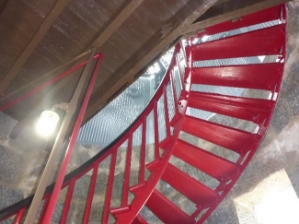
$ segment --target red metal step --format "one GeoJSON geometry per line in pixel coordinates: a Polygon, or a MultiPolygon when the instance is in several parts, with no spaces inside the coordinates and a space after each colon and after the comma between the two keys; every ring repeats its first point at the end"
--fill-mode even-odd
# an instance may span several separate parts
{"type": "Polygon", "coordinates": [[[139,215],[133,220],[132,224],[147,224],[146,220],[144,219],[139,215]]]}
{"type": "MultiPolygon", "coordinates": [[[[65,221],[68,216],[75,183],[86,174],[93,172],[93,179],[90,183],[83,223],[88,223],[91,208],[97,182],[97,172],[104,172],[97,167],[104,167],[104,161],[110,161],[110,166],[106,188],[105,202],[103,208],[103,217],[101,223],[108,223],[109,215],[113,215],[117,223],[124,223],[147,224],[146,220],[140,216],[141,208],[146,205],[163,223],[177,224],[196,223],[194,218],[206,208],[209,208],[197,223],[203,223],[211,213],[229,192],[244,170],[255,152],[269,124],[272,112],[277,99],[269,100],[252,99],[208,93],[190,91],[191,84],[198,84],[259,89],[279,92],[283,70],[283,66],[285,55],[285,23],[268,28],[249,32],[192,46],[194,38],[248,26],[276,19],[286,20],[285,5],[280,5],[242,18],[208,27],[196,37],[191,37],[186,40],[190,47],[185,48],[183,42],[176,44],[172,58],[163,80],[152,99],[144,111],[123,134],[108,147],[66,176],[63,182],[64,174],[71,155],[69,152],[63,163],[63,168],[60,172],[59,179],[53,191],[48,188],[44,201],[42,211],[46,211],[46,216],[41,215],[40,223],[50,223],[55,206],[62,186],[69,189],[65,201],[61,219],[65,221]],[[174,97],[175,115],[171,121],[165,120],[167,133],[165,141],[159,142],[160,124],[160,116],[169,118],[170,109],[166,98],[162,101],[165,111],[161,112],[157,107],[157,102],[167,95],[166,86],[170,84],[172,93],[176,93],[172,75],[175,67],[179,66],[177,58],[182,51],[186,53],[185,62],[188,68],[185,72],[185,76],[186,85],[182,85],[182,94],[174,97]],[[259,134],[253,134],[233,128],[196,118],[186,115],[187,106],[254,122],[261,126],[259,134]],[[279,54],[280,63],[229,66],[202,68],[192,68],[194,60],[210,60],[228,58],[268,55],[279,54]],[[241,155],[236,164],[205,150],[197,147],[179,139],[181,131],[186,132],[210,142],[234,151],[241,155]],[[196,211],[189,215],[165,196],[155,189],[161,178],[182,194],[197,205],[196,211]],[[168,162],[174,156],[197,169],[216,179],[221,182],[214,191],[168,162]],[[124,142],[128,142],[123,179],[123,188],[115,189],[114,179],[117,159],[117,150],[124,142]],[[148,164],[147,157],[149,152],[146,145],[148,135],[147,131],[154,132],[155,136],[155,159],[148,164]],[[132,137],[137,130],[142,130],[141,140],[142,142],[140,154],[132,152],[132,137]],[[122,190],[121,207],[111,208],[111,202],[114,190],[122,190]],[[154,130],[147,128],[148,116],[153,113],[154,130]],[[130,177],[134,177],[137,170],[139,174],[138,182],[130,188],[130,177]],[[139,171],[130,163],[139,158],[139,171]],[[132,201],[128,201],[129,193],[133,193],[135,197],[132,201]],[[151,171],[149,177],[145,178],[145,168],[151,171]],[[164,149],[163,155],[158,154],[160,147],[164,149]]],[[[19,223],[27,212],[33,198],[29,197],[14,205],[0,211],[0,222],[15,218],[14,223],[19,223]]],[[[43,88],[39,87],[4,106],[2,110],[6,109],[37,92],[43,88]]],[[[64,77],[87,63],[77,66],[41,86],[45,87],[64,77]]],[[[74,145],[70,143],[68,152],[72,151],[74,145]]],[[[75,140],[77,134],[73,134],[71,138],[75,140]]],[[[79,129],[80,125],[76,125],[76,133],[79,129]]],[[[77,120],[83,118],[82,113],[77,120]]]]}
{"type": "Polygon", "coordinates": [[[182,140],[178,140],[174,148],[173,155],[181,159],[187,163],[209,175],[214,178],[220,181],[225,178],[238,172],[239,167],[235,164],[218,156],[211,153],[207,151],[194,146],[182,140]]]}
{"type": "Polygon", "coordinates": [[[218,194],[214,191],[205,185],[196,180],[180,170],[171,164],[168,164],[162,176],[162,180],[163,180],[169,184],[178,191],[184,195],[190,200],[194,202],[194,203],[198,205],[202,205],[208,202],[214,201],[218,196],[218,194]]]}
{"type": "Polygon", "coordinates": [[[268,90],[273,91],[277,88],[277,84],[281,77],[281,74],[283,70],[284,64],[280,63],[272,63],[268,64],[243,65],[212,67],[192,68],[192,83],[195,84],[216,85],[219,86],[236,87],[247,88],[268,90]]]}
{"type": "Polygon", "coordinates": [[[284,13],[284,7],[283,5],[279,5],[271,8],[254,13],[247,15],[233,21],[232,20],[212,26],[206,28],[204,33],[200,33],[198,37],[201,37],[205,35],[211,35],[219,33],[236,29],[250,26],[270,21],[278,19],[281,19],[281,13],[284,13]]]}
{"type": "Polygon", "coordinates": [[[212,112],[229,116],[234,117],[240,119],[251,121],[261,126],[265,119],[268,118],[274,108],[275,102],[270,100],[256,99],[245,98],[230,96],[226,96],[217,94],[198,92],[192,91],[189,93],[189,97],[188,106],[190,107],[212,112]]]}
{"type": "Polygon", "coordinates": [[[213,123],[200,119],[185,115],[184,121],[181,130],[188,133],[218,145],[234,151],[242,155],[252,148],[256,146],[257,141],[259,137],[258,135],[249,133],[241,130],[236,129],[222,125],[213,123]]]}
{"type": "Polygon", "coordinates": [[[269,55],[282,54],[285,41],[285,25],[284,24],[260,30],[250,32],[243,34],[238,35],[215,41],[200,44],[192,47],[192,61],[209,60],[228,58],[233,58],[253,56],[264,55],[269,55]]]}
{"type": "Polygon", "coordinates": [[[147,202],[146,205],[162,222],[172,224],[191,224],[195,223],[195,220],[190,217],[173,203],[169,200],[166,197],[156,190],[154,190],[147,202]]]}

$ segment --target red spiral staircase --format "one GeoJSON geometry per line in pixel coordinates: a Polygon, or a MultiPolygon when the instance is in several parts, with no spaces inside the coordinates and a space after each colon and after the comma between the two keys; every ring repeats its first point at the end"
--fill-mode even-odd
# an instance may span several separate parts
{"type": "MultiPolygon", "coordinates": [[[[66,176],[61,188],[68,188],[60,223],[66,223],[73,196],[75,183],[86,173],[92,172],[90,184],[82,223],[89,223],[91,208],[101,164],[104,160],[110,160],[110,169],[106,189],[104,206],[102,216],[102,223],[109,223],[109,215],[113,215],[117,223],[147,223],[146,219],[139,214],[144,205],[164,223],[203,223],[215,209],[232,188],[252,158],[265,134],[278,97],[283,73],[286,45],[286,9],[283,4],[272,8],[207,28],[196,37],[190,38],[176,45],[170,65],[166,74],[155,95],[143,112],[127,130],[110,145],[89,161],[66,176]],[[232,127],[188,115],[189,107],[252,122],[258,126],[255,132],[244,131],[236,127],[232,127]],[[127,141],[126,160],[122,191],[121,206],[112,208],[111,201],[114,184],[114,178],[118,149],[127,141]],[[255,98],[227,95],[205,91],[195,91],[194,85],[240,88],[267,91],[271,94],[268,99],[255,98]],[[161,179],[197,206],[193,214],[188,214],[155,188],[157,184],[161,179]],[[238,154],[238,158],[235,162],[189,143],[180,138],[181,132],[187,133],[238,154]],[[224,59],[264,56],[269,57],[275,55],[277,60],[268,62],[244,64],[237,63],[215,66],[194,66],[196,62],[214,61],[224,59]],[[169,162],[173,156],[182,162],[190,165],[218,181],[217,187],[213,189],[184,171],[169,162]],[[134,134],[137,130],[141,130],[141,140],[138,184],[130,185],[131,166],[134,134]],[[264,23],[275,20],[280,21],[275,25],[269,27],[259,26],[254,30],[238,34],[221,37],[208,41],[204,37],[210,37],[216,34],[264,23]],[[154,118],[154,155],[152,160],[147,159],[147,119],[152,113],[154,118]],[[129,202],[129,196],[132,192],[135,198],[129,202]],[[161,139],[161,132],[165,132],[165,138],[161,139]],[[149,177],[145,174],[149,171],[149,177]]],[[[12,206],[0,211],[0,221],[14,218],[13,223],[21,223],[33,197],[29,197],[12,206]]],[[[59,192],[53,191],[54,185],[50,185],[46,191],[42,211],[38,218],[40,223],[50,223],[59,192]]],[[[100,60],[97,55],[94,60],[100,60]]]]}

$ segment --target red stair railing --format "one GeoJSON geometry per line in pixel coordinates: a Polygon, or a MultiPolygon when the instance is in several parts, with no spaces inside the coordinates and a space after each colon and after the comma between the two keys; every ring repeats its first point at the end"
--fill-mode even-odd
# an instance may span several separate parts
{"type": "MultiPolygon", "coordinates": [[[[104,161],[109,160],[110,164],[103,211],[101,223],[111,223],[110,215],[113,215],[117,223],[148,223],[140,211],[145,205],[158,218],[165,223],[203,223],[232,188],[254,155],[268,127],[277,100],[282,78],[286,47],[286,9],[283,4],[257,13],[210,27],[196,37],[187,40],[187,47],[182,43],[176,44],[169,68],[155,95],[143,112],[127,130],[111,144],[83,165],[65,177],[62,188],[68,188],[60,223],[66,223],[68,216],[76,182],[87,173],[92,172],[82,223],[88,223],[90,216],[98,175],[102,171],[99,168],[104,161]],[[197,109],[254,123],[257,127],[256,132],[251,132],[197,117],[188,112],[192,109],[197,109]],[[119,206],[113,206],[111,202],[114,189],[116,161],[119,149],[127,142],[126,159],[121,198],[119,206]],[[183,207],[179,207],[155,187],[161,179],[195,205],[196,209],[190,213],[184,211],[183,207]],[[268,99],[262,99],[250,96],[237,95],[232,96],[224,92],[218,92],[198,90],[196,86],[204,86],[208,89],[212,86],[268,91],[272,96],[268,99]],[[217,146],[223,147],[226,151],[235,153],[239,157],[234,161],[224,155],[217,155],[212,151],[206,150],[197,145],[191,144],[181,137],[182,132],[187,133],[195,138],[202,139],[217,146]],[[141,129],[141,142],[139,162],[139,174],[137,184],[130,184],[132,169],[131,165],[133,150],[132,145],[134,134],[141,129]],[[195,178],[175,164],[170,161],[174,158],[193,167],[218,181],[218,185],[214,188],[210,187],[203,181],[195,178]],[[217,37],[213,35],[263,23],[274,20],[280,21],[266,28],[262,25],[235,35],[217,37]],[[269,62],[243,64],[232,62],[232,58],[256,57],[265,55],[269,62]],[[154,132],[153,159],[148,158],[147,137],[147,131],[154,132]],[[153,131],[147,128],[149,116],[153,116],[153,131]],[[231,59],[230,64],[221,64],[223,59],[231,59]],[[212,37],[216,39],[199,41],[204,37],[212,37]],[[133,200],[128,200],[131,193],[135,194],[133,200]],[[194,66],[198,62],[206,64],[203,66],[194,66]],[[278,58],[274,61],[270,58],[274,55],[278,58]],[[147,171],[151,172],[147,179],[147,171]],[[220,64],[215,67],[215,61],[220,64]]],[[[53,192],[53,184],[47,188],[44,198],[45,202],[39,219],[39,223],[50,223],[60,189],[53,192]],[[49,200],[54,195],[55,199],[49,200]]],[[[32,199],[30,197],[0,212],[0,221],[15,216],[14,223],[20,223],[32,199]]]]}

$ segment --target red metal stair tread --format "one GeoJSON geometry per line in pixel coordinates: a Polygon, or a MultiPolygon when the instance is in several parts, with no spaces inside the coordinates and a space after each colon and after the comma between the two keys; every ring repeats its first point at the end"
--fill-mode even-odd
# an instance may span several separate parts
{"type": "Polygon", "coordinates": [[[281,19],[281,13],[283,9],[284,11],[284,6],[280,5],[271,8],[247,15],[243,16],[236,21],[236,20],[232,21],[232,20],[222,23],[211,26],[206,28],[206,32],[198,34],[201,36],[206,35],[212,35],[218,33],[232,30],[245,27],[254,25],[278,19],[281,19]]]}
{"type": "Polygon", "coordinates": [[[174,224],[191,224],[195,223],[195,220],[190,217],[173,203],[169,200],[166,197],[156,190],[154,190],[147,202],[146,205],[159,219],[165,223],[174,224]]]}
{"type": "Polygon", "coordinates": [[[270,115],[274,107],[275,102],[270,100],[256,99],[244,98],[232,96],[228,96],[210,93],[190,91],[188,105],[190,107],[208,111],[240,119],[251,121],[260,125],[262,124],[264,120],[270,115]]]}
{"type": "Polygon", "coordinates": [[[263,55],[271,55],[280,54],[285,42],[285,25],[283,24],[272,27],[250,32],[243,34],[238,35],[215,41],[200,44],[192,47],[192,61],[206,60],[210,60],[228,58],[233,58],[254,56],[263,55]]]}
{"type": "Polygon", "coordinates": [[[183,172],[171,164],[168,164],[162,176],[162,180],[163,180],[169,184],[174,188],[184,195],[190,200],[194,202],[194,203],[198,205],[202,205],[208,202],[214,201],[218,196],[218,194],[214,191],[205,185],[196,180],[187,174],[183,172]]]}
{"type": "Polygon", "coordinates": [[[192,84],[201,84],[222,86],[235,87],[248,88],[269,90],[274,91],[278,82],[281,77],[284,65],[283,63],[267,63],[269,64],[239,65],[230,66],[212,67],[208,67],[192,68],[192,84]]]}
{"type": "Polygon", "coordinates": [[[174,150],[173,155],[179,158],[198,169],[220,181],[224,178],[229,177],[227,176],[232,175],[237,174],[239,166],[231,162],[209,152],[194,146],[182,140],[178,140],[175,146],[174,150]]]}
{"type": "Polygon", "coordinates": [[[244,131],[232,128],[222,125],[213,123],[200,119],[189,116],[186,116],[182,125],[182,129],[181,130],[188,133],[196,136],[203,139],[241,154],[245,153],[249,150],[256,146],[257,141],[259,137],[258,135],[249,133],[244,131]]]}

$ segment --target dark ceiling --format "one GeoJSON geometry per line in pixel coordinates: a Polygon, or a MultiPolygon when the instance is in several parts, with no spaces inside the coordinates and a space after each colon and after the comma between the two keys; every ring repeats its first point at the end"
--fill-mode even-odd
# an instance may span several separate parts
{"type": "MultiPolygon", "coordinates": [[[[20,96],[44,82],[56,76],[70,66],[64,67],[57,72],[49,73],[48,72],[64,64],[93,47],[97,48],[97,52],[103,53],[104,57],[87,112],[86,119],[90,117],[102,108],[126,87],[141,75],[148,65],[177,40],[184,35],[190,35],[210,25],[227,20],[287,1],[286,0],[184,0],[33,0],[1,0],[0,8],[0,107],[20,96]]],[[[45,108],[69,98],[78,80],[79,72],[49,87],[35,95],[5,111],[19,121],[29,120],[36,113],[45,108]]]]}

